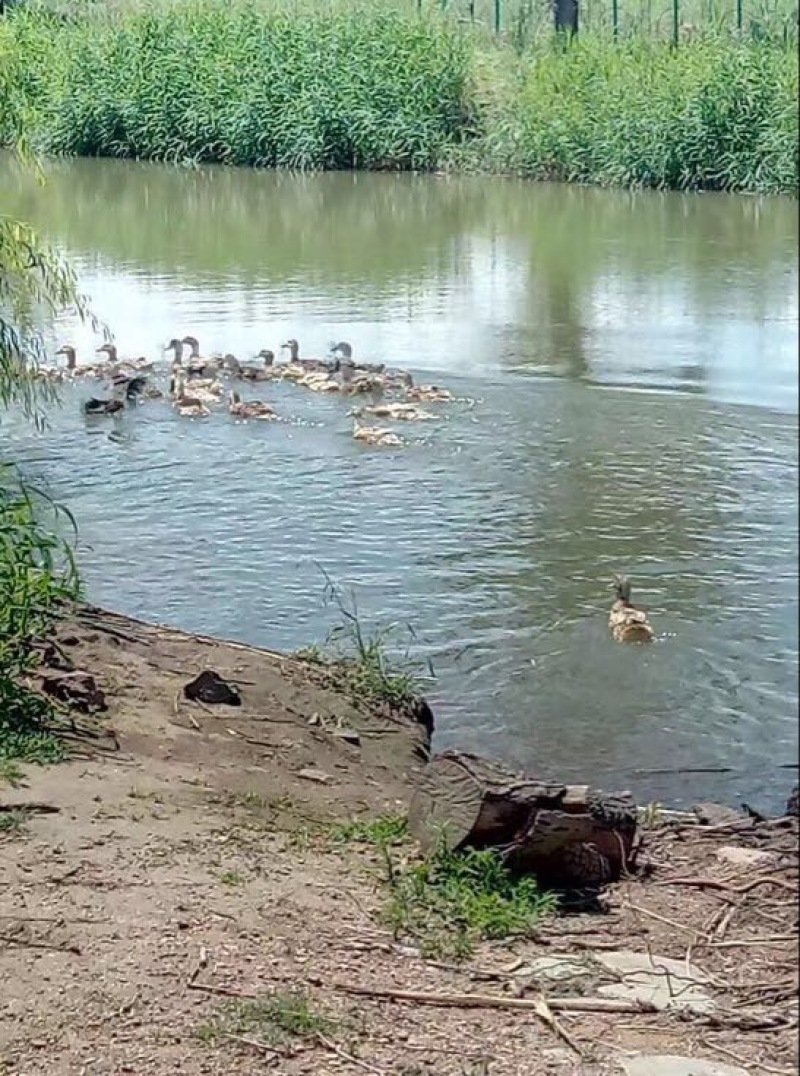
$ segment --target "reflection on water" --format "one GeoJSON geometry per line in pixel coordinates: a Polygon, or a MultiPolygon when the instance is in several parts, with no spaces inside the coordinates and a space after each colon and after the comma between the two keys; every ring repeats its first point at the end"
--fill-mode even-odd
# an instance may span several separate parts
{"type": "MultiPolygon", "coordinates": [[[[85,160],[54,165],[44,191],[8,165],[0,175],[0,211],[25,215],[78,262],[84,285],[125,352],[154,354],[173,333],[193,331],[204,347],[246,355],[295,335],[308,355],[349,338],[364,358],[388,360],[445,383],[466,401],[444,408],[442,421],[402,431],[412,442],[403,450],[369,450],[352,442],[345,403],[281,384],[265,390],[287,423],[235,425],[224,412],[203,423],[183,422],[161,403],[125,416],[116,439],[78,415],[84,389],[69,390],[45,437],[7,423],[18,453],[68,501],[81,522],[83,570],[95,601],[194,629],[292,649],[324,634],[335,615],[322,607],[323,574],[355,588],[366,621],[414,624],[413,653],[434,662],[438,743],[498,754],[539,774],[583,778],[674,801],[713,797],[779,807],[793,776],[774,767],[797,757],[797,339],[796,204],[779,200],[637,195],[509,182],[336,175],[303,178],[218,169],[198,171],[85,160]],[[629,569],[661,638],[650,649],[614,647],[605,633],[610,575],[629,569]],[[729,766],[725,774],[646,776],[641,770],[729,766]]],[[[85,353],[100,341],[64,319],[52,341],[72,336],[85,353]]]]}

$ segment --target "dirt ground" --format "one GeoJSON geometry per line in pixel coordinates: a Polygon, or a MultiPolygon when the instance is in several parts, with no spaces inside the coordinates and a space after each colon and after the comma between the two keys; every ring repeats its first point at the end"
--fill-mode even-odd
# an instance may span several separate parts
{"type": "Polygon", "coordinates": [[[89,609],[60,631],[63,647],[77,667],[94,673],[110,704],[100,723],[115,733],[76,741],[77,758],[53,768],[28,767],[18,787],[0,786],[0,816],[21,822],[0,830],[0,1072],[17,1076],[277,1073],[406,1076],[530,1076],[622,1073],[629,1060],[645,1053],[691,1055],[756,1073],[797,1072],[797,819],[764,822],[723,816],[703,825],[684,819],[644,833],[641,874],[608,888],[600,912],[556,916],[545,922],[536,938],[484,944],[462,967],[426,959],[383,928],[378,915],[385,899],[382,867],[370,846],[331,840],[331,823],[405,810],[428,743],[422,724],[356,708],[349,699],[314,682],[302,664],[280,655],[188,636],[89,609]],[[618,948],[699,966],[712,1009],[614,1012],[580,1011],[616,976],[595,961],[618,948]],[[275,1050],[251,1035],[209,1036],[221,1008],[301,986],[328,1021],[325,1030],[275,1050]],[[240,708],[203,706],[180,699],[180,686],[207,667],[240,684],[240,708]],[[541,970],[541,958],[565,955],[584,965],[578,981],[554,981],[541,970]],[[358,994],[352,989],[451,995],[452,1006],[358,994]],[[464,995],[492,996],[501,1007],[472,1007],[464,995]],[[758,863],[724,850],[732,848],[763,852],[758,863]],[[41,805],[11,817],[10,806],[41,805]]]}

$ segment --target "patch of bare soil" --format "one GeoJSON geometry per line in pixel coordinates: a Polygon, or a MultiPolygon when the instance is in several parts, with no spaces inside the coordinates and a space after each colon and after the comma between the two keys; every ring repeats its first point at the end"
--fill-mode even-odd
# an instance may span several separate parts
{"type": "MultiPolygon", "coordinates": [[[[462,967],[426,959],[383,929],[379,914],[385,899],[383,865],[374,848],[331,840],[331,822],[405,810],[428,743],[424,725],[404,715],[372,712],[323,683],[315,671],[285,656],[190,636],[89,609],[60,631],[60,644],[77,669],[92,672],[110,707],[97,723],[115,733],[75,743],[82,756],[58,767],[28,769],[22,786],[0,789],[0,819],[11,806],[38,803],[58,810],[27,810],[0,831],[0,1071],[18,1076],[276,1073],[407,1076],[530,1076],[617,1073],[636,1054],[682,1054],[787,1076],[797,1070],[797,819],[768,822],[726,818],[716,825],[668,824],[645,833],[641,875],[607,888],[598,911],[559,916],[543,924],[537,938],[486,944],[462,967]],[[615,950],[636,951],[655,965],[671,957],[700,969],[712,1006],[649,1012],[614,992],[625,977],[599,961],[615,950]],[[326,1023],[284,1043],[220,1020],[220,1012],[299,987],[326,1023]],[[203,705],[182,698],[181,687],[206,668],[238,686],[242,706],[203,705]],[[571,978],[548,973],[542,957],[581,965],[571,978]]],[[[676,976],[669,987],[679,994],[685,983],[676,976]]]]}

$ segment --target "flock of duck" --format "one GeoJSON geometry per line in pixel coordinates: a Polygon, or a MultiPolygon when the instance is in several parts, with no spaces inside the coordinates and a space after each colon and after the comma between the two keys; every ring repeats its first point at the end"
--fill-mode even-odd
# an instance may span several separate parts
{"type": "Polygon", "coordinates": [[[438,418],[436,414],[419,406],[425,403],[447,403],[455,398],[447,389],[434,385],[417,385],[408,370],[386,368],[385,364],[358,363],[353,358],[353,347],[344,340],[333,346],[327,359],[301,358],[298,341],[292,338],[281,345],[281,352],[289,352],[287,361],[276,362],[274,352],[263,348],[251,363],[241,363],[233,354],[202,356],[197,337],[172,338],[163,351],[173,353],[166,393],[154,383],[158,365],[144,358],[120,359],[116,345],[107,342],[96,350],[105,357],[90,365],[78,364],[76,348],[65,344],[55,354],[66,358],[66,365],[40,370],[40,376],[59,383],[80,379],[106,381],[110,386],[110,396],[88,398],[82,406],[86,415],[114,415],[148,400],[168,398],[177,415],[202,420],[227,401],[227,411],[238,420],[275,420],[280,418],[271,404],[261,399],[243,399],[237,387],[249,382],[288,381],[311,391],[367,398],[363,404],[351,409],[354,439],[371,445],[398,446],[405,443],[392,428],[361,423],[364,416],[392,421],[424,421],[438,418]]]}

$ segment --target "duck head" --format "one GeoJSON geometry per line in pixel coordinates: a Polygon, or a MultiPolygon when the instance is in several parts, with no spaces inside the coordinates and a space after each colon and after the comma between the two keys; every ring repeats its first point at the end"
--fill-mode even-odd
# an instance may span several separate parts
{"type": "Polygon", "coordinates": [[[331,348],[331,353],[345,360],[352,360],[353,348],[347,341],[340,341],[331,348]]]}
{"type": "Polygon", "coordinates": [[[188,335],[181,339],[181,345],[188,345],[191,350],[191,358],[199,358],[200,356],[198,339],[192,336],[188,335]]]}
{"type": "Polygon", "coordinates": [[[625,575],[616,574],[612,584],[616,599],[626,604],[630,604],[631,590],[631,584],[629,579],[625,575]]]}
{"type": "Polygon", "coordinates": [[[237,405],[241,402],[239,393],[235,391],[231,391],[229,394],[229,402],[232,406],[237,405]]]}
{"type": "Polygon", "coordinates": [[[291,362],[297,362],[299,354],[299,345],[297,339],[291,338],[281,345],[281,348],[289,350],[291,362]]]}
{"type": "Polygon", "coordinates": [[[77,364],[76,353],[76,349],[71,345],[64,345],[56,352],[56,356],[62,355],[66,356],[68,370],[74,370],[77,364]]]}
{"type": "Polygon", "coordinates": [[[258,352],[256,358],[262,359],[265,367],[271,367],[274,363],[275,356],[273,351],[267,349],[263,349],[258,352]]]}
{"type": "Polygon", "coordinates": [[[174,357],[174,365],[178,366],[182,363],[183,345],[181,340],[177,338],[172,338],[164,348],[164,352],[173,351],[174,357]]]}
{"type": "Polygon", "coordinates": [[[96,349],[96,353],[103,353],[107,355],[109,361],[113,363],[117,362],[117,346],[111,343],[105,343],[96,349]]]}
{"type": "Polygon", "coordinates": [[[407,388],[414,388],[414,380],[411,374],[405,371],[400,378],[400,382],[407,388]]]}

